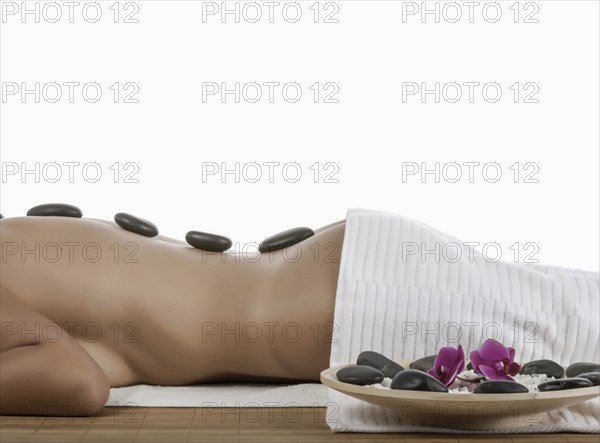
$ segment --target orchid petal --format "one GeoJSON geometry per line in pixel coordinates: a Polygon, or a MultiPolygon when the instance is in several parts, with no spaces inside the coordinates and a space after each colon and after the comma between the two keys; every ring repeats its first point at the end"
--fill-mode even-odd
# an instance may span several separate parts
{"type": "MultiPolygon", "coordinates": [[[[458,373],[462,372],[462,369],[459,369],[458,367],[454,367],[456,368],[451,372],[448,373],[447,378],[444,382],[444,384],[448,387],[453,384],[455,380],[458,373]]],[[[463,362],[463,366],[464,368],[464,364],[463,362]]]]}
{"type": "Polygon", "coordinates": [[[479,364],[483,362],[481,360],[480,358],[479,351],[475,350],[470,352],[470,360],[471,364],[476,372],[481,373],[479,369],[479,364]]]}
{"type": "Polygon", "coordinates": [[[500,376],[502,380],[513,381],[515,380],[512,377],[505,373],[501,373],[500,375],[499,373],[499,378],[500,376]]]}
{"type": "Polygon", "coordinates": [[[482,372],[483,375],[489,380],[503,380],[514,381],[511,377],[507,375],[503,372],[500,372],[491,367],[485,365],[481,365],[480,368],[482,372]]]}
{"type": "Polygon", "coordinates": [[[453,363],[452,367],[454,368],[458,368],[458,371],[462,371],[464,367],[465,363],[465,356],[464,351],[461,345],[459,344],[456,349],[453,363]]]}
{"type": "Polygon", "coordinates": [[[462,371],[465,365],[464,358],[464,351],[459,344],[457,348],[449,346],[441,348],[436,356],[434,363],[434,367],[428,371],[428,374],[433,376],[447,386],[450,386],[454,381],[458,372],[462,371]]]}
{"type": "Polygon", "coordinates": [[[498,371],[494,368],[490,367],[486,365],[480,365],[480,370],[482,375],[484,375],[487,379],[492,380],[496,380],[498,376],[498,371]]]}
{"type": "Polygon", "coordinates": [[[506,347],[499,342],[493,339],[487,339],[481,346],[479,351],[482,359],[496,361],[501,360],[508,357],[509,353],[506,347]]]}
{"type": "Polygon", "coordinates": [[[438,366],[445,365],[449,366],[456,360],[457,350],[451,347],[442,347],[439,351],[434,362],[434,366],[438,366]]]}

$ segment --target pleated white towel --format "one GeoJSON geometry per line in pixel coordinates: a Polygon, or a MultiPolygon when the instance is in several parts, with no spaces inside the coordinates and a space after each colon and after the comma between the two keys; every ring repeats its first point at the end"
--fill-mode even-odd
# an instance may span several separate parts
{"type": "MultiPolygon", "coordinates": [[[[600,314],[599,273],[556,267],[494,261],[460,241],[423,223],[395,213],[350,207],[347,214],[336,295],[334,319],[337,328],[331,348],[330,366],[354,363],[362,350],[373,350],[396,360],[412,360],[437,353],[440,347],[463,345],[466,357],[489,337],[516,349],[515,361],[522,362],[545,358],[551,359],[562,365],[580,361],[598,362],[600,350],[599,318],[600,314]]],[[[430,432],[447,433],[600,432],[600,402],[598,398],[570,407],[545,413],[540,424],[512,429],[471,431],[403,424],[395,413],[329,389],[329,401],[326,420],[333,432],[430,432]]]]}

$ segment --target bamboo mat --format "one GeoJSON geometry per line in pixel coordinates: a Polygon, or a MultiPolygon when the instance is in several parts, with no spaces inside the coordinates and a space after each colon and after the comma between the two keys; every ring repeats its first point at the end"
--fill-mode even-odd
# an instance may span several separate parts
{"type": "Polygon", "coordinates": [[[341,441],[346,442],[399,442],[460,443],[467,442],[542,443],[598,442],[598,434],[516,434],[500,436],[462,435],[445,436],[437,434],[381,434],[333,433],[325,423],[326,409],[322,407],[308,408],[161,408],[104,407],[101,416],[88,418],[0,416],[0,443],[49,442],[66,443],[73,442],[92,443],[116,442],[120,443],[137,442],[183,443],[206,442],[226,443],[233,442],[263,443],[280,442],[316,443],[341,441]]]}

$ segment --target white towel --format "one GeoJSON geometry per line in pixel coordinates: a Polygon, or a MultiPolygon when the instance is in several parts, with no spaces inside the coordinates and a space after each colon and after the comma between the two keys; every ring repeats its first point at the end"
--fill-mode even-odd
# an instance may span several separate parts
{"type": "Polygon", "coordinates": [[[290,385],[247,383],[217,383],[211,384],[184,386],[157,386],[141,384],[111,389],[109,398],[105,406],[150,407],[225,407],[229,408],[258,407],[319,407],[326,406],[328,402],[327,389],[324,385],[313,383],[306,383],[290,385]]]}
{"type": "MultiPolygon", "coordinates": [[[[462,345],[468,358],[470,350],[477,349],[486,338],[493,338],[516,349],[515,362],[525,362],[546,357],[564,366],[579,361],[598,362],[600,349],[599,318],[600,312],[599,273],[555,267],[493,261],[460,241],[423,223],[394,213],[352,207],[347,212],[335,305],[334,321],[338,331],[331,346],[330,367],[353,363],[362,350],[373,350],[396,360],[412,360],[437,353],[440,347],[462,345]],[[459,341],[454,340],[460,328],[462,335],[459,341]]],[[[596,399],[544,414],[541,424],[527,427],[490,431],[469,431],[406,425],[393,412],[350,397],[330,389],[327,423],[334,432],[441,432],[445,433],[536,432],[600,432],[600,399],[596,399]]]]}

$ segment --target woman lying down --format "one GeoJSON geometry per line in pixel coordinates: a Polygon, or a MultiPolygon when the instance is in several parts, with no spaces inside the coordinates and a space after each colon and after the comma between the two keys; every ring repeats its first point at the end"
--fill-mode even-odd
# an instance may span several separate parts
{"type": "Polygon", "coordinates": [[[188,233],[187,240],[207,249],[198,249],[185,242],[156,235],[156,228],[145,220],[121,213],[115,218],[121,223],[80,217],[76,207],[51,204],[30,209],[28,217],[2,218],[0,233],[2,248],[1,295],[0,400],[3,414],[29,415],[44,412],[61,415],[96,415],[108,399],[109,388],[138,384],[169,385],[173,386],[225,381],[268,382],[315,381],[329,364],[335,294],[344,229],[344,220],[313,231],[307,228],[287,231],[261,244],[262,253],[213,252],[227,247],[228,239],[199,232],[188,233]]]}
{"type": "Polygon", "coordinates": [[[176,386],[228,381],[272,383],[318,381],[322,369],[354,362],[362,350],[375,350],[395,360],[415,360],[435,353],[451,340],[442,333],[447,325],[469,325],[469,332],[457,338],[467,354],[486,340],[485,332],[501,332],[504,345],[514,347],[518,362],[546,358],[564,365],[577,361],[598,362],[600,338],[597,314],[599,308],[598,273],[516,263],[492,262],[456,239],[415,220],[392,213],[357,208],[348,210],[344,219],[315,230],[305,227],[289,229],[262,241],[256,253],[232,251],[228,237],[199,231],[188,231],[185,242],[161,236],[152,222],[121,212],[111,221],[83,218],[79,208],[59,203],[33,207],[26,216],[0,220],[2,261],[1,286],[0,402],[2,414],[35,415],[97,415],[108,399],[110,388],[139,384],[176,386]]]}

